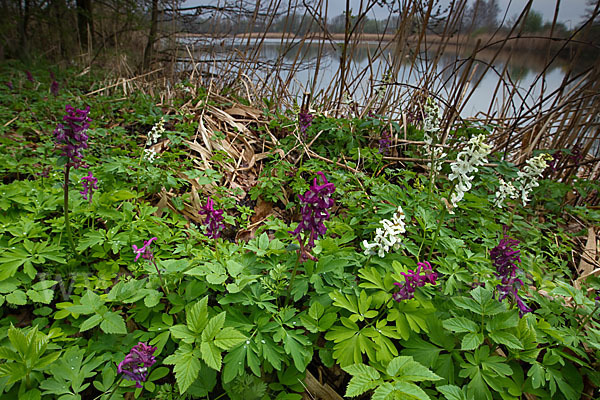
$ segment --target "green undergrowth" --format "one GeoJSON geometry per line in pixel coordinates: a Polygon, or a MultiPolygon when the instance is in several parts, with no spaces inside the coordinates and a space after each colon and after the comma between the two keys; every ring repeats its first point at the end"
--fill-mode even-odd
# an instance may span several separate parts
{"type": "MultiPolygon", "coordinates": [[[[306,374],[326,370],[340,396],[363,399],[522,399],[527,393],[541,399],[598,398],[600,329],[598,318],[598,278],[577,281],[573,256],[576,235],[587,236],[589,227],[600,223],[599,210],[570,204],[566,195],[574,191],[584,198],[599,185],[577,179],[568,184],[541,179],[525,205],[516,197],[500,207],[493,204],[500,179],[516,183],[523,168],[502,160],[500,153],[487,156],[491,166],[480,166],[456,208],[450,204],[457,187],[450,178],[450,162],[435,176],[422,161],[393,162],[380,153],[381,136],[406,134],[397,123],[378,115],[338,119],[316,113],[303,139],[294,112],[264,110],[267,126],[250,126],[258,138],[268,139],[267,130],[277,137],[282,152],[271,151],[254,186],[235,190],[226,187],[226,171],[198,169],[182,142],[196,135],[197,121],[177,108],[192,99],[220,107],[202,93],[193,99],[183,84],[173,104],[156,106],[158,100],[139,92],[85,95],[101,87],[99,77],[68,70],[52,70],[59,87],[57,96],[51,92],[52,77],[47,67],[32,68],[33,83],[27,79],[24,66],[7,63],[0,68],[0,397],[26,399],[193,399],[302,399],[306,374]],[[64,170],[53,134],[68,104],[78,108],[90,107],[89,143],[83,157],[88,168],[72,169],[68,189],[72,247],[65,231],[64,170]],[[307,191],[320,171],[336,186],[325,233],[318,238],[307,259],[299,259],[299,242],[293,232],[300,220],[302,201],[297,197],[307,191]],[[505,236],[518,241],[519,297],[531,311],[520,315],[515,296],[501,300],[499,272],[489,254],[505,236]],[[190,178],[214,193],[215,208],[224,209],[225,228],[218,239],[210,238],[206,227],[185,216],[185,206],[192,203],[190,178]],[[122,378],[116,367],[139,341],[156,347],[156,360],[141,388],[122,378]],[[365,254],[365,246],[381,233],[381,219],[391,219],[402,208],[404,229],[396,246],[381,254],[365,254]],[[412,271],[429,261],[437,281],[417,288],[412,299],[395,301],[391,298],[412,271]],[[147,134],[162,118],[166,129],[159,141],[169,141],[169,147],[151,163],[145,157],[147,134]],[[281,210],[256,226],[251,218],[258,202],[266,202],[281,210]],[[90,202],[80,196],[82,178],[91,171],[99,183],[90,202]],[[152,263],[132,251],[154,236],[152,263]],[[326,160],[308,156],[297,141],[312,142],[310,149],[326,160]],[[250,240],[236,240],[238,232],[254,229],[250,240]],[[171,193],[170,208],[159,201],[165,192],[171,193]]],[[[494,128],[469,126],[452,131],[449,143],[457,148],[494,128]]],[[[387,151],[408,159],[424,158],[423,146],[403,144],[387,151]]],[[[405,131],[411,141],[424,140],[424,132],[418,120],[405,131]]],[[[456,160],[458,150],[448,150],[447,161],[456,160]]],[[[198,189],[200,204],[208,200],[198,189]]]]}

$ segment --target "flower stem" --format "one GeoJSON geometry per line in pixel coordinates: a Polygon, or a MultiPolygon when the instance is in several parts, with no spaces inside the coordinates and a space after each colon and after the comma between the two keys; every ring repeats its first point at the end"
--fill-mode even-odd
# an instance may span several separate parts
{"type": "Polygon", "coordinates": [[[68,164],[65,166],[64,183],[63,187],[64,201],[64,220],[65,228],[68,240],[71,247],[74,253],[77,254],[75,245],[73,239],[70,225],[69,216],[69,193],[68,195],[69,187],[69,183],[70,167],[68,164]]]}
{"type": "MultiPolygon", "coordinates": [[[[110,394],[110,396],[105,400],[110,400],[119,387],[119,386],[125,376],[122,375],[117,382],[114,388],[110,394]]],[[[103,393],[92,400],[96,400],[102,397],[105,393],[103,393]]]]}
{"type": "Polygon", "coordinates": [[[579,325],[578,330],[577,330],[575,335],[577,336],[579,333],[588,322],[592,316],[598,309],[600,306],[598,305],[597,304],[590,314],[586,316],[585,320],[579,325]]]}
{"type": "Polygon", "coordinates": [[[428,259],[431,259],[435,246],[439,237],[439,234],[441,230],[441,228],[444,222],[446,214],[446,207],[442,204],[442,209],[437,228],[434,234],[432,242],[429,253],[428,259]]]}
{"type": "Polygon", "coordinates": [[[161,287],[162,287],[164,293],[168,295],[169,293],[165,285],[160,271],[158,266],[157,265],[155,260],[153,256],[152,258],[152,262],[157,272],[159,279],[161,283],[161,287]]]}
{"type": "Polygon", "coordinates": [[[289,303],[290,295],[297,272],[297,269],[300,263],[300,260],[302,255],[302,251],[298,249],[298,257],[297,257],[290,281],[287,292],[286,297],[284,304],[284,307],[287,307],[288,303],[289,303]]]}

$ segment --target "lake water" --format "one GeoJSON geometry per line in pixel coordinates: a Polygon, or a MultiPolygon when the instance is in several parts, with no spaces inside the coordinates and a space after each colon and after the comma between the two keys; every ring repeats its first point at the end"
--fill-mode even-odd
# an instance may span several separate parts
{"type": "MultiPolygon", "coordinates": [[[[313,97],[330,96],[337,89],[340,65],[341,43],[328,43],[289,41],[282,43],[280,39],[265,39],[259,46],[253,39],[248,43],[247,39],[227,39],[185,38],[180,41],[189,47],[196,63],[197,68],[221,78],[229,74],[233,77],[240,68],[259,90],[275,91],[285,87],[287,96],[300,102],[303,91],[312,91],[313,97]],[[247,65],[249,59],[257,62],[247,65]]],[[[511,101],[509,115],[517,115],[522,107],[532,106],[538,102],[542,91],[546,95],[560,87],[565,76],[566,62],[556,61],[546,69],[544,76],[539,76],[546,65],[543,58],[525,52],[502,53],[492,62],[492,68],[484,73],[486,65],[494,58],[495,51],[478,53],[474,68],[469,74],[472,83],[465,93],[465,101],[461,113],[462,117],[480,116],[485,113],[497,114],[502,105],[511,101]],[[506,70],[504,80],[498,91],[499,74],[506,70]],[[480,80],[476,87],[473,83],[480,80]]],[[[411,66],[411,56],[407,56],[398,68],[398,73],[387,82],[394,82],[398,93],[396,99],[398,111],[404,98],[423,86],[423,76],[435,76],[428,85],[429,90],[444,99],[448,99],[466,67],[468,56],[449,51],[444,53],[434,67],[431,59],[434,54],[422,52],[416,58],[416,62],[411,66]],[[431,74],[433,67],[436,73],[431,74]]],[[[381,50],[378,43],[362,42],[352,49],[352,56],[346,78],[353,101],[363,105],[373,98],[375,90],[392,69],[393,45],[381,50]]]]}

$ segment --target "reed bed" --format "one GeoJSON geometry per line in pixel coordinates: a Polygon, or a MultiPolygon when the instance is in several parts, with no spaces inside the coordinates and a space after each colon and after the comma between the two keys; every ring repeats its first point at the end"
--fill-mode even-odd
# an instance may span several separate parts
{"type": "MultiPolygon", "coordinates": [[[[390,13],[384,26],[396,25],[392,33],[362,35],[360,24],[375,6],[375,0],[363,1],[358,9],[350,9],[350,2],[345,3],[346,17],[344,34],[328,32],[329,1],[320,0],[307,4],[292,1],[285,9],[280,1],[240,3],[239,8],[234,7],[212,10],[211,21],[228,21],[248,27],[245,32],[234,33],[216,29],[199,37],[165,29],[160,52],[151,70],[160,72],[143,75],[144,79],[120,78],[122,82],[152,91],[165,90],[165,96],[174,95],[174,84],[184,78],[197,86],[210,87],[215,93],[226,87],[252,104],[258,104],[265,98],[275,99],[279,108],[297,107],[304,92],[308,93],[312,106],[340,116],[363,115],[372,112],[403,122],[410,115],[422,115],[425,100],[430,97],[442,105],[445,123],[441,144],[455,145],[451,132],[459,124],[477,124],[492,127],[495,151],[501,151],[506,161],[521,163],[537,149],[579,151],[581,160],[574,166],[563,160],[554,173],[554,179],[567,180],[574,176],[592,180],[599,179],[600,135],[598,112],[600,99],[598,95],[599,67],[588,58],[599,50],[585,33],[598,17],[597,6],[585,23],[565,37],[558,36],[558,13],[546,34],[528,34],[523,27],[533,3],[529,1],[511,25],[507,24],[508,15],[502,15],[503,28],[488,34],[475,35],[464,28],[468,1],[453,0],[446,9],[440,9],[433,0],[426,3],[409,0],[389,2],[390,13]],[[540,72],[530,87],[523,88],[508,68],[508,61],[522,56],[523,51],[535,55],[540,72]],[[465,107],[486,75],[497,78],[494,94],[475,116],[464,117],[465,107]],[[340,67],[328,85],[317,85],[324,71],[330,67],[324,54],[334,50],[340,59],[340,67]],[[549,91],[545,82],[552,65],[559,59],[563,61],[564,79],[558,89],[549,91]],[[260,52],[268,41],[278,41],[280,51],[274,59],[265,59],[260,52]],[[309,22],[304,28],[308,33],[300,36],[294,24],[298,19],[309,22]],[[367,67],[360,69],[351,61],[359,55],[368,59],[367,67]],[[284,32],[269,32],[270,28],[278,19],[284,21],[284,32]],[[310,75],[308,82],[298,82],[296,76],[300,70],[310,75]],[[450,63],[443,55],[450,51],[458,55],[450,63]],[[494,66],[497,60],[506,60],[502,69],[494,66]],[[253,27],[260,23],[264,31],[257,32],[253,27]],[[365,50],[363,45],[366,40],[372,45],[365,50]]],[[[187,14],[174,12],[175,18],[184,21],[187,14]]],[[[556,0],[557,10],[567,4],[556,0]]]]}

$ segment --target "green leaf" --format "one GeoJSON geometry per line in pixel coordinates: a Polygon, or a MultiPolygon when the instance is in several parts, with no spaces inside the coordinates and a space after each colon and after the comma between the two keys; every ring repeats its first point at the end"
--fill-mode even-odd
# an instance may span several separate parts
{"type": "Polygon", "coordinates": [[[202,358],[206,363],[210,367],[218,371],[220,371],[222,363],[222,359],[221,352],[213,343],[203,341],[200,347],[202,358]]]}
{"type": "Polygon", "coordinates": [[[489,337],[497,343],[505,345],[512,349],[523,350],[522,344],[517,337],[510,333],[505,331],[498,331],[489,333],[489,337]]]}
{"type": "Polygon", "coordinates": [[[181,324],[170,326],[169,330],[174,338],[182,340],[186,343],[191,344],[195,341],[198,335],[191,331],[188,326],[181,324]]]}
{"type": "Polygon", "coordinates": [[[443,379],[421,364],[413,360],[413,358],[409,356],[399,356],[391,360],[386,369],[386,373],[390,376],[396,377],[404,381],[440,380],[443,379]]]}
{"type": "Polygon", "coordinates": [[[197,378],[201,367],[200,361],[194,352],[191,345],[185,344],[180,346],[176,352],[165,359],[163,364],[174,365],[174,370],[180,393],[183,394],[197,378]]]}
{"type": "Polygon", "coordinates": [[[396,398],[403,398],[425,400],[430,400],[430,397],[421,388],[416,385],[412,383],[405,382],[399,381],[401,382],[395,382],[394,387],[394,392],[402,395],[396,398]]]}
{"type": "Polygon", "coordinates": [[[61,351],[55,351],[45,356],[38,359],[34,366],[35,370],[43,370],[46,366],[50,365],[56,361],[60,356],[61,355],[61,351]]]}
{"type": "Polygon", "coordinates": [[[299,371],[303,371],[310,360],[306,357],[310,352],[307,347],[310,343],[306,337],[297,333],[294,331],[287,330],[285,335],[283,339],[284,347],[286,353],[291,355],[293,359],[295,367],[299,371]]]}
{"type": "Polygon", "coordinates": [[[205,326],[208,318],[208,312],[207,308],[208,296],[206,296],[191,307],[186,314],[186,318],[187,324],[190,330],[197,333],[201,333],[205,326]]]}
{"type": "Polygon", "coordinates": [[[226,327],[219,332],[217,336],[214,340],[214,344],[218,347],[224,350],[228,350],[232,348],[246,340],[246,336],[241,333],[235,329],[230,327],[226,327]]]}
{"type": "Polygon", "coordinates": [[[148,292],[144,298],[144,303],[146,307],[151,308],[155,306],[159,303],[161,298],[163,297],[163,293],[160,292],[156,290],[150,290],[152,291],[148,292]]]}
{"type": "Polygon", "coordinates": [[[437,386],[436,389],[445,396],[447,400],[467,400],[467,398],[465,394],[458,386],[452,385],[445,385],[441,386],[437,386]]]}
{"type": "Polygon", "coordinates": [[[394,387],[391,383],[387,382],[379,386],[374,392],[372,398],[371,396],[371,400],[395,400],[394,391],[394,387]]]}
{"type": "Polygon", "coordinates": [[[26,336],[21,329],[15,328],[12,324],[8,331],[8,336],[10,342],[20,355],[24,355],[28,352],[29,342],[26,336]]]}
{"type": "Polygon", "coordinates": [[[78,244],[76,248],[79,252],[83,251],[96,245],[100,245],[104,243],[106,239],[106,231],[102,229],[93,231],[87,232],[79,239],[78,244]]]}
{"type": "Polygon", "coordinates": [[[82,297],[80,301],[82,305],[90,307],[94,311],[99,309],[104,303],[104,301],[97,294],[90,290],[88,290],[82,297]]]}
{"type": "Polygon", "coordinates": [[[27,298],[26,293],[21,290],[15,290],[15,291],[5,296],[6,300],[9,304],[21,305],[25,305],[27,302],[27,298]]]}
{"type": "Polygon", "coordinates": [[[463,332],[470,332],[474,333],[478,331],[478,325],[474,322],[464,317],[457,317],[444,320],[442,324],[445,329],[458,333],[463,332]]]}
{"type": "Polygon", "coordinates": [[[461,344],[461,349],[464,350],[473,350],[480,346],[483,342],[484,338],[483,339],[483,334],[479,333],[467,333],[463,338],[461,344]]]}
{"type": "Polygon", "coordinates": [[[50,304],[54,297],[54,291],[50,289],[46,289],[38,291],[37,291],[30,289],[27,292],[28,297],[34,302],[38,303],[49,304],[50,304]]]}
{"type": "MultiPolygon", "coordinates": [[[[208,341],[212,341],[216,337],[217,333],[221,330],[224,325],[226,316],[226,312],[224,311],[216,316],[211,318],[206,325],[203,331],[201,337],[203,342],[208,341]]],[[[210,364],[206,363],[210,366],[210,364]]]]}
{"type": "Polygon", "coordinates": [[[354,397],[362,394],[378,386],[381,382],[379,373],[375,368],[362,364],[353,364],[342,368],[353,376],[348,385],[345,396],[354,397]]]}
{"type": "Polygon", "coordinates": [[[372,367],[362,364],[355,364],[342,368],[347,372],[353,375],[348,385],[345,396],[350,397],[358,396],[378,386],[381,382],[379,373],[372,367]]]}
{"type": "Polygon", "coordinates": [[[530,369],[528,370],[527,374],[531,379],[532,388],[536,389],[544,385],[546,381],[544,369],[540,363],[534,362],[530,369]]]}
{"type": "Polygon", "coordinates": [[[103,320],[100,325],[101,330],[106,333],[111,334],[127,334],[125,322],[121,315],[110,311],[101,316],[103,320]]]}
{"type": "Polygon", "coordinates": [[[236,277],[237,276],[244,270],[244,266],[241,264],[233,260],[228,260],[226,263],[226,267],[228,272],[232,277],[236,277]]]}
{"type": "Polygon", "coordinates": [[[82,332],[86,331],[98,325],[103,319],[101,315],[95,314],[89,318],[82,323],[79,328],[81,333],[82,332]]]}

